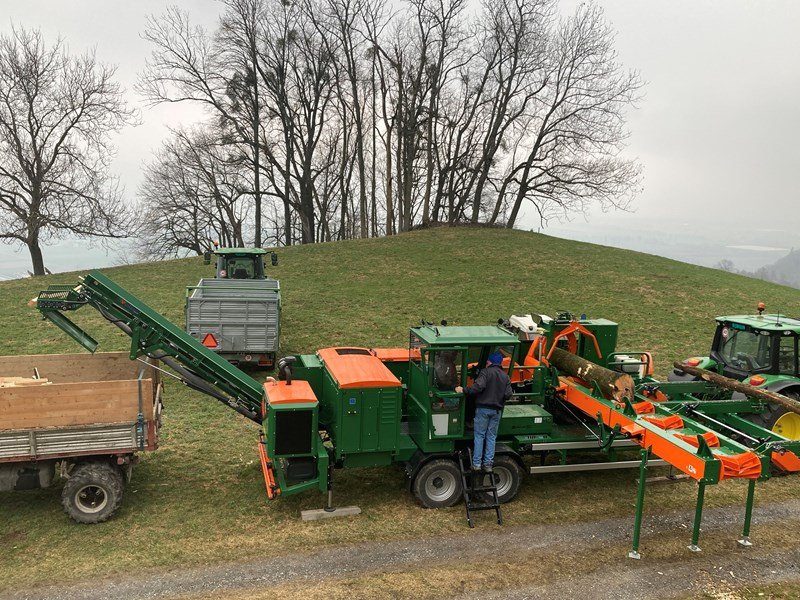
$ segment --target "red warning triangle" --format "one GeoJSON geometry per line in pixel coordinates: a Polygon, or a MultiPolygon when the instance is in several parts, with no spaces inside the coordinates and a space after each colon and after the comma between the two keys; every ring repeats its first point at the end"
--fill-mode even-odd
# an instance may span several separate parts
{"type": "Polygon", "coordinates": [[[202,339],[202,344],[208,348],[214,349],[218,347],[218,343],[216,339],[213,334],[209,333],[202,339]]]}

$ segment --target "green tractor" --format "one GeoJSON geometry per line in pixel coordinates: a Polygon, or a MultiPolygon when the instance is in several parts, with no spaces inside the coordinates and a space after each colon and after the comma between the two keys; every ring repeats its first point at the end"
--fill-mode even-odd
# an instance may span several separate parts
{"type": "MultiPolygon", "coordinates": [[[[800,320],[789,318],[779,314],[764,314],[765,305],[759,302],[757,315],[720,316],[716,318],[717,325],[709,356],[688,358],[684,364],[713,371],[756,387],[780,393],[796,400],[800,400],[800,371],[798,367],[798,338],[800,334],[800,320]]],[[[750,420],[759,425],[792,440],[800,440],[800,416],[783,407],[769,403],[763,413],[751,415],[750,420]]],[[[690,381],[697,378],[676,369],[669,376],[669,381],[690,381]]]]}

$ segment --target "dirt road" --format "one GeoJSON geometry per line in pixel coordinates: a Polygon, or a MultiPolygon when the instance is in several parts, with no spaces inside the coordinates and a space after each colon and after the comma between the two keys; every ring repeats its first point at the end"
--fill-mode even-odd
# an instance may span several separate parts
{"type": "Polygon", "coordinates": [[[0,600],[114,599],[217,598],[252,598],[279,592],[281,598],[338,597],[359,597],[414,598],[511,599],[577,597],[643,599],[726,593],[750,584],[800,580],[800,499],[788,503],[759,505],[753,521],[753,548],[739,548],[734,542],[740,530],[741,508],[710,509],[703,517],[703,553],[691,554],[685,547],[689,540],[692,514],[647,515],[643,532],[643,560],[636,561],[625,558],[633,524],[627,519],[585,523],[514,528],[495,526],[488,516],[481,518],[475,530],[465,530],[463,535],[385,543],[366,543],[268,559],[162,572],[144,572],[134,577],[87,581],[62,587],[48,587],[0,594],[0,600]],[[429,583],[418,589],[401,582],[427,579],[429,583]]]}

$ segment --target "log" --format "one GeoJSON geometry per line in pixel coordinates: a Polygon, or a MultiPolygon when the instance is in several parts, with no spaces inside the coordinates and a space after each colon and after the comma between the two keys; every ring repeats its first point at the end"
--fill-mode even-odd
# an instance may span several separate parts
{"type": "Polygon", "coordinates": [[[630,375],[610,370],[562,349],[555,347],[548,361],[560,371],[589,383],[596,382],[604,395],[608,398],[619,401],[626,397],[632,401],[635,396],[635,387],[633,379],[630,375]]]}
{"type": "Polygon", "coordinates": [[[730,378],[726,377],[715,372],[700,368],[691,366],[678,362],[674,362],[673,366],[677,369],[689,374],[699,377],[703,380],[729,390],[739,392],[749,397],[762,399],[772,403],[777,404],[799,415],[800,415],[800,402],[779,393],[755,387],[743,382],[730,378]]]}

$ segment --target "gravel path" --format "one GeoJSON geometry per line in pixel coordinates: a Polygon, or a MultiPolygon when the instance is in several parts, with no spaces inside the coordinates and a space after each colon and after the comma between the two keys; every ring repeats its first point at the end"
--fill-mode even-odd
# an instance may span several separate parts
{"type": "Polygon", "coordinates": [[[745,552],[721,556],[712,554],[693,556],[691,561],[649,564],[646,560],[628,562],[609,571],[573,577],[563,577],[546,585],[530,586],[523,589],[476,593],[460,596],[454,600],[562,600],[566,598],[602,598],[606,600],[663,600],[671,598],[693,598],[708,594],[721,599],[732,600],[741,597],[735,592],[739,587],[760,584],[774,584],[800,580],[800,550],[762,552],[752,549],[745,552]]]}
{"type": "MultiPolygon", "coordinates": [[[[314,582],[335,577],[344,577],[407,567],[420,563],[431,564],[458,561],[476,561],[515,552],[540,549],[555,553],[560,547],[585,548],[607,544],[624,544],[630,540],[632,519],[618,519],[587,523],[498,528],[488,519],[481,519],[475,530],[465,530],[464,535],[391,542],[378,542],[325,548],[315,552],[289,555],[244,563],[218,564],[159,572],[145,572],[136,577],[122,577],[94,580],[73,584],[0,593],[0,600],[160,599],[183,595],[265,588],[289,582],[314,582]]],[[[480,599],[581,597],[577,590],[585,589],[588,597],[595,597],[598,586],[609,591],[609,598],[646,599],[691,592],[688,582],[700,585],[722,567],[722,572],[742,573],[751,580],[779,581],[800,578],[800,549],[788,549],[774,554],[758,554],[757,546],[746,552],[715,557],[712,553],[692,562],[672,564],[668,576],[662,576],[665,566],[643,560],[626,562],[624,567],[606,575],[606,585],[595,575],[563,579],[541,587],[492,594],[480,593],[480,599]],[[624,583],[638,581],[633,587],[624,583]]],[[[645,515],[642,535],[685,529],[687,541],[693,513],[675,513],[664,515],[645,515]]],[[[800,499],[784,503],[760,505],[752,517],[755,525],[799,519],[800,499]]],[[[742,520],[741,507],[705,510],[702,531],[738,529],[742,520]]]]}

